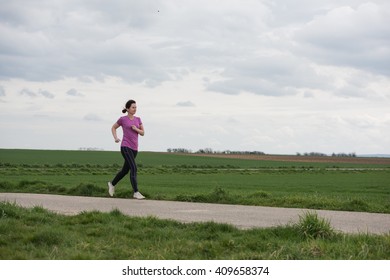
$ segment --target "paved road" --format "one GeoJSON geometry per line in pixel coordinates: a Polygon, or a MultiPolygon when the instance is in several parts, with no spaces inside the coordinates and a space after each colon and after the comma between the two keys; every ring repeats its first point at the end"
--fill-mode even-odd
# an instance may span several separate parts
{"type": "MultiPolygon", "coordinates": [[[[12,193],[0,193],[0,201],[5,201],[14,202],[18,205],[25,207],[39,206],[58,213],[72,215],[85,211],[90,211],[95,210],[103,212],[108,212],[114,209],[120,210],[123,214],[142,217],[148,216],[152,216],[164,219],[170,219],[182,222],[199,222],[212,221],[220,223],[227,223],[243,229],[254,228],[262,228],[288,224],[297,222],[302,214],[310,210],[306,209],[284,208],[251,206],[197,203],[193,203],[170,201],[142,200],[111,198],[105,198],[70,196],[37,194],[12,193]]],[[[339,211],[315,210],[319,216],[330,220],[331,225],[337,230],[348,233],[372,233],[379,234],[390,233],[390,214],[385,214],[339,211]]]]}

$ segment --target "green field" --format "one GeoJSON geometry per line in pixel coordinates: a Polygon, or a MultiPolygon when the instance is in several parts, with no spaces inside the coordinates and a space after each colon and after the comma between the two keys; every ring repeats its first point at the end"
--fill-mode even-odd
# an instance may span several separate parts
{"type": "MultiPolygon", "coordinates": [[[[140,152],[137,160],[139,167],[139,189],[150,199],[237,204],[320,209],[324,209],[390,213],[390,165],[326,162],[296,162],[251,160],[204,157],[162,153],[140,152]]],[[[108,196],[106,186],[107,181],[111,180],[122,165],[123,160],[119,152],[87,151],[49,151],[27,150],[0,150],[0,192],[25,192],[96,196],[108,196]]],[[[124,178],[117,186],[116,197],[131,198],[132,192],[128,178],[124,178]]]]}
{"type": "MultiPolygon", "coordinates": [[[[304,216],[298,224],[267,229],[240,230],[232,226],[212,223],[198,223],[186,224],[153,218],[140,218],[128,217],[115,210],[110,213],[87,212],[74,216],[64,216],[51,213],[39,207],[25,209],[9,203],[0,203],[0,259],[375,259],[390,259],[390,234],[380,235],[359,234],[355,235],[336,233],[326,222],[310,215],[304,216]]],[[[140,190],[150,199],[178,200],[185,201],[328,209],[390,213],[390,165],[383,164],[319,162],[271,161],[216,158],[160,153],[141,152],[138,157],[140,190]]],[[[108,197],[106,184],[120,168],[123,161],[120,152],[0,150],[0,192],[24,192],[108,197]]],[[[129,199],[132,193],[128,178],[124,178],[117,186],[116,197],[129,199]]]]}

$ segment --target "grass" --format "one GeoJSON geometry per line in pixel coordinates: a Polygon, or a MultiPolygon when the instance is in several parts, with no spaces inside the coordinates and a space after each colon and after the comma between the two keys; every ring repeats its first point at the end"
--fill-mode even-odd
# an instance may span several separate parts
{"type": "MultiPolygon", "coordinates": [[[[200,223],[184,224],[169,220],[160,220],[153,217],[143,218],[127,217],[117,210],[108,213],[85,212],[75,216],[57,215],[39,207],[27,209],[8,203],[0,203],[0,259],[203,259],[390,259],[390,235],[342,234],[332,229],[327,221],[320,218],[311,212],[303,213],[299,222],[288,226],[265,229],[240,230],[230,225],[211,223],[200,223]]],[[[390,165],[339,163],[310,163],[210,158],[158,153],[140,153],[138,158],[140,190],[150,199],[290,207],[390,213],[390,165]]],[[[23,192],[107,197],[106,182],[112,179],[121,166],[122,160],[120,152],[5,150],[0,150],[0,192],[23,192]]],[[[116,196],[122,198],[132,197],[131,189],[127,178],[118,183],[116,196]]]]}
{"type": "MultiPolygon", "coordinates": [[[[140,153],[138,158],[140,190],[150,199],[254,205],[301,208],[390,213],[390,169],[385,165],[379,165],[328,163],[310,163],[228,159],[190,156],[158,153],[140,153]]],[[[0,150],[0,192],[24,192],[108,197],[106,186],[107,181],[111,180],[121,166],[122,160],[119,152],[55,151],[11,150],[0,150]]],[[[116,196],[124,199],[132,196],[128,178],[124,178],[117,186],[116,196]]]]}
{"type": "Polygon", "coordinates": [[[330,224],[330,221],[323,218],[319,218],[316,212],[306,212],[304,215],[300,216],[299,221],[297,225],[295,225],[298,231],[303,238],[308,239],[319,239],[317,238],[326,239],[330,239],[335,236],[336,233],[330,224]]]}
{"type": "MultiPolygon", "coordinates": [[[[165,153],[147,152],[141,151],[137,157],[137,163],[145,167],[181,167],[188,168],[192,167],[199,168],[207,168],[228,167],[248,169],[253,168],[332,168],[355,167],[375,168],[380,167],[390,168],[390,160],[385,164],[368,164],[362,163],[356,164],[337,162],[316,162],[282,161],[256,160],[234,159],[206,157],[165,153]]],[[[108,151],[75,151],[53,150],[34,150],[12,149],[0,149],[0,163],[35,165],[56,165],[60,166],[75,165],[98,164],[104,166],[122,164],[122,157],[120,152],[108,151]]]]}
{"type": "Polygon", "coordinates": [[[73,216],[65,216],[52,213],[38,207],[27,209],[5,202],[0,204],[0,259],[97,259],[118,259],[165,260],[198,259],[202,260],[215,259],[338,259],[390,259],[390,235],[369,235],[365,234],[345,235],[335,232],[327,226],[327,223],[311,214],[304,214],[301,221],[290,226],[265,229],[240,230],[230,225],[211,223],[198,223],[184,224],[169,220],[160,220],[153,217],[141,218],[127,217],[117,210],[108,213],[86,212],[73,216]]]}

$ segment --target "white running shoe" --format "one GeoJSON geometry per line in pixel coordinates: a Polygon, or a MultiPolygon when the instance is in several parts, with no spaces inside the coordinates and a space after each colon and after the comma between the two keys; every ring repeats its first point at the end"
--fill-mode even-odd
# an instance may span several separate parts
{"type": "Polygon", "coordinates": [[[135,192],[133,196],[135,199],[145,199],[145,197],[139,192],[135,192]]]}
{"type": "Polygon", "coordinates": [[[108,183],[108,191],[110,196],[112,197],[114,195],[115,191],[115,186],[111,184],[113,183],[109,182],[108,183]]]}

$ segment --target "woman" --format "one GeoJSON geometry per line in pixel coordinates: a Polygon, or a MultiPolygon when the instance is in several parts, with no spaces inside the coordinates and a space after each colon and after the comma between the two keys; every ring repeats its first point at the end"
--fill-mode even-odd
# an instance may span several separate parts
{"type": "Polygon", "coordinates": [[[137,108],[135,100],[129,100],[122,111],[122,113],[127,113],[127,115],[120,117],[116,123],[111,127],[112,134],[116,143],[120,142],[120,140],[117,136],[117,130],[121,125],[123,132],[123,139],[121,145],[121,153],[124,159],[124,164],[122,168],[111,182],[108,182],[108,187],[109,195],[113,196],[115,191],[115,187],[118,182],[130,171],[130,181],[134,192],[133,197],[137,199],[144,199],[145,197],[138,191],[137,174],[137,166],[135,161],[138,151],[138,135],[144,136],[144,128],[142,122],[140,118],[135,116],[136,110],[137,108]]]}

